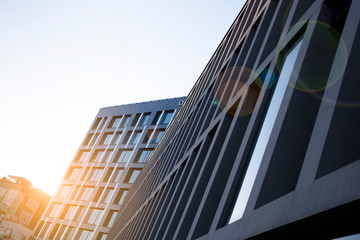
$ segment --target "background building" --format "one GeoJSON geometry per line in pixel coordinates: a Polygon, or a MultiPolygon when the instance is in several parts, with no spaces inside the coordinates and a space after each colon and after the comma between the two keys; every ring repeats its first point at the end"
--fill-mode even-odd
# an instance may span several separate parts
{"type": "Polygon", "coordinates": [[[108,239],[266,239],[333,239],[360,233],[358,218],[360,207],[360,150],[359,146],[360,126],[360,73],[359,69],[360,43],[360,0],[337,1],[333,0],[248,0],[202,73],[161,142],[154,151],[147,164],[129,192],[122,206],[117,220],[109,233],[108,239]]]}
{"type": "Polygon", "coordinates": [[[68,169],[58,189],[34,234],[36,239],[105,239],[109,230],[116,218],[121,205],[128,191],[147,161],[153,150],[161,139],[174,115],[185,99],[185,97],[102,108],[99,112],[68,169]]]}
{"type": "Polygon", "coordinates": [[[50,200],[50,196],[38,189],[32,187],[32,185],[30,181],[24,178],[9,175],[0,179],[0,239],[11,239],[18,240],[27,239],[32,233],[34,228],[39,221],[41,216],[50,200]]]}

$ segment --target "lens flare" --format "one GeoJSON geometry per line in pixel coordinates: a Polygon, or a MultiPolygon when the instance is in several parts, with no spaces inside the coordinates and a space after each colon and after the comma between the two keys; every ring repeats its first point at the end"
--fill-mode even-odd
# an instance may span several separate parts
{"type": "MultiPolygon", "coordinates": [[[[301,22],[297,23],[288,29],[285,33],[288,34],[295,34],[291,31],[298,31],[303,26],[314,29],[311,38],[308,48],[311,48],[314,60],[308,65],[304,64],[304,67],[300,70],[300,74],[295,72],[292,73],[292,80],[288,82],[291,86],[298,90],[311,93],[322,91],[336,83],[340,78],[344,72],[347,61],[347,50],[345,42],[339,33],[332,27],[324,22],[316,21],[310,21],[306,22],[301,22]],[[336,55],[336,64],[332,64],[336,55]],[[332,73],[330,76],[329,74],[331,68],[332,73]]],[[[284,36],[277,46],[277,51],[280,60],[286,48],[283,41],[284,36]]],[[[276,65],[280,71],[282,62],[281,59],[276,65]]]]}
{"type": "MultiPolygon", "coordinates": [[[[265,75],[259,76],[254,71],[249,68],[241,66],[236,66],[227,69],[220,74],[215,84],[214,91],[214,97],[213,104],[218,106],[223,111],[227,105],[229,101],[233,96],[241,91],[243,101],[237,101],[236,103],[231,106],[227,113],[234,116],[239,105],[242,102],[240,111],[236,115],[240,117],[245,116],[252,114],[255,109],[255,104],[259,93],[263,85],[266,80],[265,75]],[[250,84],[250,88],[246,83],[250,77],[256,78],[257,83],[250,84]]],[[[271,77],[266,78],[272,83],[267,86],[273,85],[275,80],[275,75],[271,75],[271,77]]]]}

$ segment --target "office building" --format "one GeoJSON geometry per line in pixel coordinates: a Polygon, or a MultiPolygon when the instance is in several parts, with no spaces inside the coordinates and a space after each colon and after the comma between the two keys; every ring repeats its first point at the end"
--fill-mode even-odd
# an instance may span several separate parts
{"type": "Polygon", "coordinates": [[[360,60],[360,0],[249,0],[245,4],[208,63],[168,129],[161,142],[154,151],[147,164],[127,195],[107,239],[131,240],[136,239],[308,239],[359,239],[360,231],[359,220],[360,200],[360,149],[359,145],[360,127],[360,60]]]}
{"type": "Polygon", "coordinates": [[[105,239],[109,230],[117,216],[119,210],[129,189],[146,163],[153,150],[164,134],[168,125],[185,99],[185,97],[109,107],[100,109],[94,121],[77,152],[57,190],[40,222],[34,234],[33,239],[105,239]]]}
{"type": "Polygon", "coordinates": [[[0,179],[0,239],[23,240],[31,236],[34,228],[39,221],[41,216],[50,200],[50,196],[38,189],[33,187],[30,181],[25,178],[9,175],[0,179]]]}

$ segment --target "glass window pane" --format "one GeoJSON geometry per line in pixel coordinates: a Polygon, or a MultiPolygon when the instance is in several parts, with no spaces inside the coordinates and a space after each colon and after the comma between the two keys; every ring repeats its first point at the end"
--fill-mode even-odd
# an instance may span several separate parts
{"type": "Polygon", "coordinates": [[[295,63],[302,41],[299,41],[288,53],[286,57],[272,98],[258,138],[250,160],[248,168],[245,176],[238,196],[231,216],[229,222],[230,223],[242,218],[245,209],[258,171],[272,130],[285,93],[285,91],[291,78],[292,71],[294,67],[295,63]]]}

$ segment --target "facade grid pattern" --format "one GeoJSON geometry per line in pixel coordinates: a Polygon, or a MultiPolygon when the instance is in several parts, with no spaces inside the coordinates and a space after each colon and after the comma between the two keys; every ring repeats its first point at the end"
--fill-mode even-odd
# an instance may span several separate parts
{"type": "Polygon", "coordinates": [[[360,193],[356,183],[359,183],[360,153],[358,142],[360,113],[358,92],[360,88],[358,81],[359,72],[356,66],[359,62],[360,40],[359,18],[360,3],[356,0],[337,1],[331,0],[252,0],[248,0],[242,9],[202,73],[159,144],[130,191],[119,212],[119,217],[109,233],[109,239],[271,239],[311,239],[333,239],[360,232],[351,222],[350,217],[343,218],[345,213],[355,217],[354,212],[359,209],[360,193]],[[311,226],[304,230],[303,226],[311,226]]]}
{"type": "Polygon", "coordinates": [[[105,239],[118,214],[121,205],[127,197],[126,194],[146,163],[161,136],[157,133],[158,129],[166,129],[185,99],[185,97],[176,98],[104,108],[100,110],[77,152],[57,190],[40,221],[32,239],[105,239]],[[142,156],[142,152],[146,152],[146,156],[142,156]]]}

